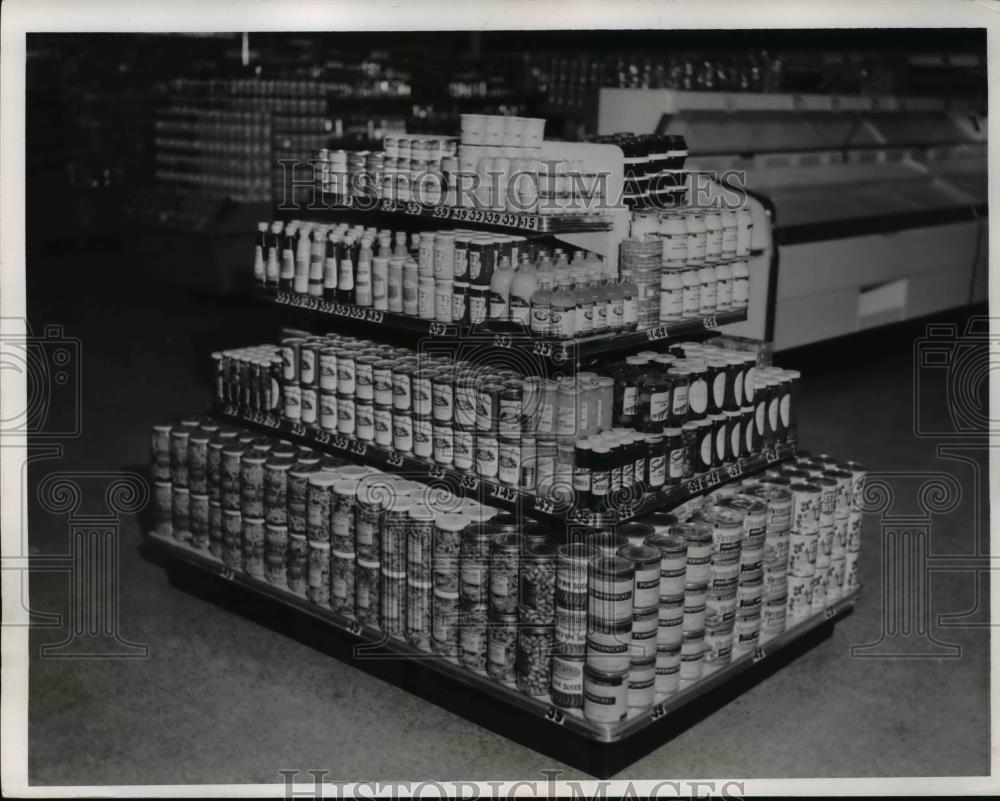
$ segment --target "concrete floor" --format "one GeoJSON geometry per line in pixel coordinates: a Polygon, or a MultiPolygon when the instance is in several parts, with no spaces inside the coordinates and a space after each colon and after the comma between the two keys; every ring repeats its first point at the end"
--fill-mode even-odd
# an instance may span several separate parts
{"type": "MultiPolygon", "coordinates": [[[[139,523],[129,516],[120,523],[120,631],[127,639],[150,646],[148,659],[71,662],[39,657],[40,646],[63,639],[64,630],[38,627],[31,634],[28,774],[33,784],[103,784],[280,782],[279,769],[327,769],[335,780],[543,779],[542,770],[563,769],[565,778],[586,776],[292,639],[169,586],[164,569],[141,557],[139,523]]],[[[852,658],[851,646],[877,642],[883,627],[881,521],[869,516],[864,529],[862,601],[830,639],[619,774],[618,778],[926,776],[983,774],[988,771],[988,611],[975,611],[962,627],[941,628],[936,616],[972,610],[989,596],[969,572],[938,570],[929,575],[931,635],[960,649],[955,659],[852,658]]],[[[41,510],[34,496],[39,481],[53,470],[121,470],[146,463],[149,424],[208,407],[207,351],[273,337],[275,320],[269,311],[240,303],[227,307],[168,288],[144,286],[138,266],[112,252],[33,261],[29,275],[29,321],[37,333],[47,324],[59,324],[82,344],[81,436],[63,441],[63,457],[35,463],[29,475],[30,546],[34,554],[59,554],[68,550],[67,518],[41,510]]],[[[803,448],[858,459],[874,471],[898,471],[891,484],[904,494],[912,475],[934,470],[952,474],[964,490],[958,507],[930,520],[932,554],[970,557],[988,548],[984,502],[974,503],[973,488],[987,488],[970,464],[937,456],[938,440],[914,437],[912,340],[876,352],[859,348],[831,365],[828,357],[807,352],[793,355],[804,369],[800,432],[803,448]]],[[[66,613],[68,592],[66,574],[36,572],[31,577],[31,608],[39,612],[66,613]]],[[[968,452],[984,473],[984,448],[968,452]]]]}

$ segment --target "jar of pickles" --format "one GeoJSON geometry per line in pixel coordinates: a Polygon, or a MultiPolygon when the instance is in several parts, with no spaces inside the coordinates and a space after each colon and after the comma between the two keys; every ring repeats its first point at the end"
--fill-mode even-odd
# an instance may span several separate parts
{"type": "Polygon", "coordinates": [[[435,589],[450,593],[459,593],[459,556],[462,537],[462,533],[469,523],[469,519],[462,514],[446,514],[438,517],[435,522],[433,538],[433,578],[435,589]]]}
{"type": "Polygon", "coordinates": [[[460,573],[459,588],[460,598],[463,604],[472,605],[489,604],[489,580],[490,543],[492,538],[498,530],[490,524],[471,524],[463,532],[460,550],[460,573]]]}
{"type": "Polygon", "coordinates": [[[546,543],[531,543],[526,546],[520,567],[520,605],[519,609],[520,619],[523,623],[551,626],[554,622],[555,611],[556,553],[555,547],[546,543]]]}
{"type": "Polygon", "coordinates": [[[522,541],[517,534],[501,534],[494,539],[491,546],[490,567],[490,606],[493,611],[502,614],[513,614],[517,613],[520,553],[522,541]]]}
{"type": "Polygon", "coordinates": [[[519,690],[527,695],[539,696],[548,695],[551,682],[551,661],[553,641],[553,626],[521,626],[518,630],[516,664],[516,682],[519,690]]]}

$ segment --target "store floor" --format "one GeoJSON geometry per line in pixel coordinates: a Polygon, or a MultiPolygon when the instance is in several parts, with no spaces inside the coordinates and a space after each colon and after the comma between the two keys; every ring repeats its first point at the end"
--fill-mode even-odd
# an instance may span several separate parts
{"type": "MultiPolygon", "coordinates": [[[[279,770],[326,769],[335,780],[544,779],[543,770],[564,770],[563,777],[586,776],[295,640],[171,586],[162,567],[142,557],[137,519],[121,518],[119,630],[124,639],[150,647],[146,659],[66,660],[39,657],[40,646],[64,639],[65,628],[36,628],[30,638],[29,779],[36,784],[120,784],[280,782],[279,770]]],[[[936,570],[917,564],[909,575],[926,581],[928,636],[922,636],[920,611],[898,637],[864,658],[851,647],[875,643],[898,617],[883,610],[882,522],[876,514],[865,519],[862,565],[863,597],[855,612],[837,625],[833,637],[619,774],[618,778],[969,775],[988,771],[988,640],[985,579],[948,562],[948,556],[974,566],[987,549],[984,447],[973,444],[952,459],[937,455],[942,439],[914,437],[913,339],[879,353],[863,347],[832,362],[831,355],[795,354],[803,369],[800,434],[803,448],[858,459],[874,472],[890,474],[898,510],[914,511],[918,486],[927,473],[951,474],[962,495],[954,508],[927,520],[936,570]],[[966,613],[961,626],[943,627],[937,616],[966,613]]],[[[56,323],[80,343],[81,381],[53,395],[53,413],[70,411],[73,393],[83,398],[79,437],[62,440],[62,457],[33,462],[28,487],[31,553],[66,554],[70,538],[67,516],[43,510],[35,497],[40,480],[54,472],[138,470],[147,461],[149,425],[208,405],[207,353],[211,348],[269,341],[276,319],[268,309],[195,297],[171,288],[143,284],[140,267],[112,251],[31,261],[29,320],[36,334],[56,323]]],[[[30,607],[37,613],[67,613],[68,574],[38,571],[31,576],[30,607]]],[[[924,388],[920,427],[926,432],[948,420],[937,392],[924,388]]],[[[83,499],[88,509],[101,506],[103,495],[90,488],[83,499]]],[[[943,505],[932,491],[923,503],[943,505]]]]}

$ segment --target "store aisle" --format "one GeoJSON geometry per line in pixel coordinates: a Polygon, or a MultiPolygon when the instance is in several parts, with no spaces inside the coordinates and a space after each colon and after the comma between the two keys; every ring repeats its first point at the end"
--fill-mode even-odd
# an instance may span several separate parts
{"type": "MultiPolygon", "coordinates": [[[[128,640],[149,645],[148,659],[92,661],[42,659],[38,649],[65,636],[58,628],[33,630],[30,672],[30,780],[39,784],[278,782],[280,770],[327,769],[336,780],[523,777],[542,781],[542,770],[564,769],[567,777],[583,775],[279,633],[171,587],[162,568],[142,558],[137,520],[122,520],[120,554],[120,631],[128,640]]],[[[862,602],[828,640],[732,703],[622,772],[620,778],[956,775],[984,773],[988,767],[987,628],[941,628],[935,618],[972,609],[988,597],[969,572],[939,571],[929,574],[931,637],[960,649],[955,658],[851,658],[851,647],[877,642],[883,629],[881,522],[871,515],[864,527],[862,602]]],[[[188,296],[170,289],[143,286],[138,272],[113,253],[77,260],[78,268],[55,281],[43,262],[29,270],[29,319],[34,330],[61,323],[65,336],[79,338],[82,355],[82,434],[64,442],[63,458],[34,462],[29,475],[30,545],[34,554],[64,553],[68,543],[66,519],[41,509],[35,496],[39,480],[52,471],[143,469],[148,456],[148,425],[208,405],[207,354],[210,349],[269,337],[276,321],[267,309],[188,296]]],[[[803,370],[800,436],[803,448],[855,459],[878,472],[952,474],[963,492],[956,508],[930,520],[930,551],[936,556],[974,554],[987,546],[985,529],[976,540],[975,487],[985,497],[986,485],[965,462],[936,455],[940,439],[916,438],[913,432],[913,338],[880,359],[860,348],[834,366],[805,352],[793,356],[803,370]]],[[[39,612],[67,612],[66,575],[40,572],[31,576],[31,608],[39,612]]],[[[914,479],[899,474],[891,482],[902,494],[914,479]]],[[[967,451],[985,473],[984,449],[967,451]]],[[[906,655],[919,643],[901,643],[906,655]]],[[[969,620],[986,620],[985,610],[969,620]]]]}

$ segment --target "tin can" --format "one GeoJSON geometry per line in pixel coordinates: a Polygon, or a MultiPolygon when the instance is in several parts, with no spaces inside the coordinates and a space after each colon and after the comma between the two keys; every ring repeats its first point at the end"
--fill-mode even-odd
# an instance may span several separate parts
{"type": "Polygon", "coordinates": [[[164,537],[172,535],[172,484],[168,481],[157,481],[154,488],[154,529],[157,534],[164,537]]]}
{"type": "Polygon", "coordinates": [[[454,417],[454,372],[449,370],[441,370],[432,378],[432,401],[433,419],[437,422],[452,422],[454,417]]]}
{"type": "MultiPolygon", "coordinates": [[[[592,624],[613,624],[631,620],[632,615],[636,567],[632,561],[619,557],[604,556],[596,559],[591,563],[588,584],[590,620],[592,624]]],[[[654,604],[658,598],[658,554],[656,563],[657,573],[657,591],[654,604]]]]}
{"type": "Polygon", "coordinates": [[[708,586],[709,590],[715,593],[727,593],[735,590],[740,577],[740,571],[741,565],[739,559],[713,559],[710,565],[708,586]]]}
{"type": "Polygon", "coordinates": [[[684,616],[685,594],[681,593],[675,596],[660,599],[658,610],[658,617],[657,640],[658,646],[679,646],[681,642],[684,616]]]}
{"type": "Polygon", "coordinates": [[[628,670],[615,673],[606,673],[588,666],[584,667],[584,698],[583,711],[586,719],[597,723],[615,723],[625,719],[627,712],[628,670]]]}
{"type": "Polygon", "coordinates": [[[337,398],[337,433],[346,436],[354,436],[356,432],[356,413],[355,400],[353,395],[348,395],[340,394],[337,398]]]}
{"type": "Polygon", "coordinates": [[[499,420],[499,407],[500,395],[503,390],[502,384],[488,383],[479,387],[477,394],[476,417],[476,427],[479,432],[496,432],[499,420]]]}
{"type": "Polygon", "coordinates": [[[315,387],[302,386],[300,390],[300,419],[303,424],[308,425],[313,425],[317,423],[319,412],[319,402],[320,394],[315,387]]]}
{"type": "Polygon", "coordinates": [[[391,448],[393,439],[392,418],[392,411],[390,406],[385,406],[375,405],[373,408],[373,431],[375,444],[383,448],[391,448]]]}
{"type": "Polygon", "coordinates": [[[809,577],[815,575],[818,544],[818,533],[804,533],[793,530],[790,535],[788,569],[789,575],[796,577],[809,577]]]}
{"type": "Polygon", "coordinates": [[[191,544],[194,548],[207,550],[209,542],[208,522],[209,508],[209,500],[207,494],[196,494],[192,492],[189,496],[189,515],[191,539],[191,544]]]}
{"type": "Polygon", "coordinates": [[[788,580],[788,589],[787,618],[798,620],[810,616],[812,612],[812,600],[813,584],[812,577],[789,575],[788,580]]]}
{"type": "Polygon", "coordinates": [[[306,533],[308,541],[325,542],[330,542],[332,500],[331,491],[336,479],[332,473],[320,472],[314,472],[309,475],[307,484],[306,503],[306,533]]]}
{"type": "Polygon", "coordinates": [[[705,597],[705,611],[704,624],[706,629],[723,627],[731,624],[735,617],[738,603],[738,590],[736,586],[722,591],[709,591],[705,597]]]}
{"type": "Polygon", "coordinates": [[[705,634],[704,630],[684,632],[681,648],[680,685],[681,689],[697,681],[702,677],[703,669],[703,657],[705,645],[705,634]]]}
{"type": "Polygon", "coordinates": [[[571,543],[557,547],[557,561],[555,595],[555,604],[567,609],[586,609],[588,605],[588,576],[589,564],[599,554],[595,548],[581,543],[571,543]]]}
{"type": "Polygon", "coordinates": [[[782,486],[770,485],[761,485],[747,489],[746,494],[759,498],[768,504],[767,521],[767,532],[781,532],[790,530],[792,526],[792,494],[790,490],[782,486]]]}
{"type": "Polygon", "coordinates": [[[430,416],[415,416],[412,417],[413,437],[413,455],[423,459],[431,459],[433,456],[433,426],[430,416]]]}
{"type": "Polygon", "coordinates": [[[687,544],[686,582],[695,585],[708,582],[709,570],[713,549],[713,528],[704,521],[692,521],[687,523],[678,524],[675,528],[675,533],[684,538],[687,544]]]}
{"type": "Polygon", "coordinates": [[[267,522],[276,525],[287,525],[287,497],[288,475],[294,463],[290,459],[271,457],[264,462],[263,486],[264,508],[264,515],[267,522]]]}
{"type": "Polygon", "coordinates": [[[288,539],[287,566],[287,581],[288,587],[292,592],[302,596],[306,596],[308,566],[308,545],[304,535],[289,532],[288,539]]]}
{"type": "Polygon", "coordinates": [[[454,458],[454,432],[451,422],[435,421],[433,425],[433,459],[435,463],[443,465],[449,465],[453,464],[454,458]]]}
{"type": "Polygon", "coordinates": [[[489,524],[474,523],[469,525],[462,534],[459,555],[460,572],[459,587],[460,601],[467,606],[489,605],[489,558],[490,538],[497,530],[489,524]]]}
{"type": "Polygon", "coordinates": [[[175,426],[170,429],[169,448],[170,480],[174,486],[186,488],[188,484],[188,451],[191,429],[183,426],[175,426]]]}
{"type": "Polygon", "coordinates": [[[222,534],[222,521],[223,517],[221,505],[219,501],[209,500],[209,551],[211,555],[217,558],[221,558],[222,534]]]}
{"type": "Polygon", "coordinates": [[[712,526],[713,560],[724,560],[739,559],[744,535],[744,525],[745,515],[742,510],[718,503],[702,510],[701,516],[704,521],[712,526]]]}
{"type": "Polygon", "coordinates": [[[435,589],[451,594],[459,594],[460,568],[459,564],[462,534],[469,522],[467,518],[459,514],[447,514],[436,517],[433,535],[433,578],[435,589]]]}
{"type": "Polygon", "coordinates": [[[594,531],[587,536],[587,544],[596,550],[599,555],[609,557],[617,556],[621,549],[628,546],[628,541],[625,537],[610,531],[594,531]]]}
{"type": "Polygon", "coordinates": [[[619,550],[618,554],[634,564],[634,575],[633,608],[640,609],[654,607],[658,604],[660,593],[660,571],[661,555],[659,550],[646,545],[629,545],[619,550]]]}
{"type": "Polygon", "coordinates": [[[648,709],[653,705],[655,694],[655,671],[656,659],[655,651],[652,656],[632,660],[629,670],[627,696],[627,706],[632,709],[648,709]]]}
{"type": "Polygon", "coordinates": [[[759,641],[763,643],[784,632],[786,625],[787,603],[787,596],[782,596],[764,604],[762,608],[759,641]]]}
{"type": "Polygon", "coordinates": [[[689,583],[685,590],[683,621],[682,626],[684,632],[693,631],[699,631],[704,628],[707,594],[707,584],[693,585],[689,583]]]}
{"type": "Polygon", "coordinates": [[[380,577],[379,625],[383,632],[392,637],[403,640],[406,618],[406,574],[382,571],[380,577]]]}
{"type": "Polygon", "coordinates": [[[422,583],[430,583],[433,587],[433,550],[434,512],[427,507],[411,505],[400,508],[400,501],[396,501],[386,514],[386,520],[405,516],[407,529],[407,571],[409,578],[422,583]]]}
{"type": "Polygon", "coordinates": [[[588,621],[588,630],[586,640],[586,657],[587,665],[603,671],[614,672],[621,670],[627,670],[631,654],[632,640],[632,622],[631,615],[628,620],[603,622],[591,616],[588,621]]]}
{"type": "Polygon", "coordinates": [[[459,661],[466,668],[481,673],[485,672],[487,661],[487,630],[488,608],[486,604],[468,606],[460,605],[459,618],[459,661]]]}
{"type": "Polygon", "coordinates": [[[831,559],[843,558],[846,553],[849,523],[849,518],[835,518],[832,528],[831,549],[831,559]]]}
{"type": "Polygon", "coordinates": [[[792,498],[792,528],[801,532],[817,532],[819,525],[819,520],[821,488],[813,483],[796,483],[791,486],[792,498]]]}
{"type": "Polygon", "coordinates": [[[665,647],[659,645],[656,656],[654,685],[655,691],[655,700],[661,700],[676,692],[679,687],[681,658],[680,649],[680,642],[675,646],[665,647]]]}
{"type": "Polygon", "coordinates": [[[356,578],[356,561],[353,553],[344,553],[333,550],[331,556],[330,605],[334,611],[346,616],[354,617],[355,582],[356,578]]]}
{"type": "Polygon", "coordinates": [[[658,624],[659,604],[645,609],[634,609],[633,617],[630,654],[633,659],[644,658],[652,659],[655,655],[658,637],[658,624]]]}
{"type": "Polygon", "coordinates": [[[575,709],[582,709],[584,704],[584,668],[585,664],[583,658],[556,654],[552,657],[551,678],[551,696],[553,704],[562,708],[575,709]]]}
{"type": "Polygon", "coordinates": [[[832,557],[832,553],[834,534],[834,527],[831,521],[831,525],[821,525],[818,531],[817,538],[816,559],[815,563],[817,568],[825,568],[829,567],[832,557]]]}
{"type": "Polygon", "coordinates": [[[393,409],[399,411],[412,411],[412,383],[415,369],[412,365],[396,362],[391,370],[391,381],[392,403],[393,409]]]}
{"type": "Polygon", "coordinates": [[[555,653],[566,656],[582,657],[586,654],[587,626],[588,615],[586,608],[567,608],[557,604],[555,608],[555,653]]]}
{"type": "Polygon", "coordinates": [[[734,627],[732,621],[728,624],[717,628],[706,628],[704,639],[703,666],[703,675],[709,675],[731,663],[733,657],[734,627]]]}
{"type": "Polygon", "coordinates": [[[660,533],[655,533],[646,537],[646,543],[660,552],[660,567],[659,598],[673,597],[684,592],[687,563],[687,543],[683,537],[674,534],[660,533]]]}

